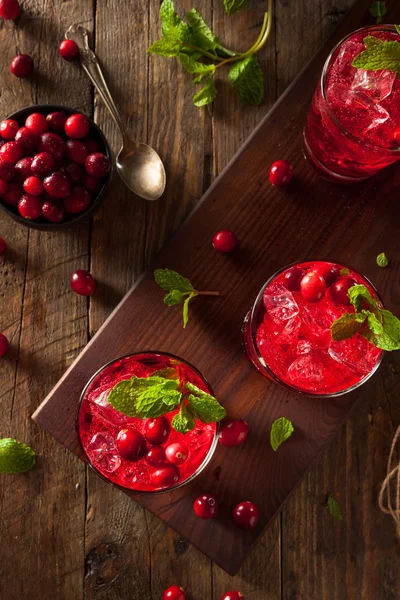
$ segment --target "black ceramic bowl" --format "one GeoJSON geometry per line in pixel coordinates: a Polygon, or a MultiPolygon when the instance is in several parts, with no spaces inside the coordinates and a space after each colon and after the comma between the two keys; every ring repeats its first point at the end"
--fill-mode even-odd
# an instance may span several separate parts
{"type": "MultiPolygon", "coordinates": [[[[34,221],[23,218],[19,213],[17,208],[2,202],[0,196],[0,208],[13,219],[21,224],[34,229],[46,231],[65,230],[74,226],[89,218],[95,211],[103,201],[107,191],[111,177],[112,171],[111,168],[109,174],[104,178],[102,188],[92,197],[92,201],[86,210],[81,213],[67,217],[66,220],[59,223],[54,223],[41,218],[34,221]]],[[[13,119],[23,126],[27,117],[33,113],[41,113],[47,116],[50,112],[63,111],[69,115],[81,112],[64,106],[54,105],[33,105],[15,112],[8,116],[7,119],[13,119]]],[[[102,130],[86,115],[90,124],[90,137],[95,139],[98,143],[100,147],[100,151],[106,155],[112,164],[111,150],[102,130]]]]}

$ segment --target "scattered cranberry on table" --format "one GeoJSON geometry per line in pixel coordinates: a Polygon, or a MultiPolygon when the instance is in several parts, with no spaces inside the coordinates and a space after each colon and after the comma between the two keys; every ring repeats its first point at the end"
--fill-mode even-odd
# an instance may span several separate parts
{"type": "Polygon", "coordinates": [[[335,303],[339,305],[346,306],[350,305],[350,300],[348,296],[348,290],[354,286],[358,284],[353,278],[349,277],[343,277],[334,282],[330,289],[330,292],[332,299],[335,303]]]}
{"type": "Polygon", "coordinates": [[[145,436],[148,442],[155,445],[160,445],[166,442],[170,434],[170,424],[167,418],[163,416],[159,417],[153,418],[147,420],[145,427],[145,436]]]}
{"type": "Polygon", "coordinates": [[[140,432],[134,429],[123,429],[118,433],[117,440],[117,446],[120,456],[124,459],[132,462],[136,462],[145,456],[147,449],[145,438],[143,436],[140,432]]]}
{"type": "Polygon", "coordinates": [[[59,53],[61,57],[65,60],[70,61],[76,60],[79,56],[80,52],[79,53],[79,48],[75,41],[71,40],[65,40],[60,43],[59,49],[59,53]]]}
{"type": "Polygon", "coordinates": [[[4,334],[0,333],[0,357],[3,357],[7,352],[9,348],[9,344],[8,340],[4,334]]]}
{"type": "Polygon", "coordinates": [[[258,522],[259,516],[259,512],[256,506],[252,502],[246,501],[237,505],[234,509],[232,514],[235,524],[242,529],[254,529],[258,522]]]}
{"type": "Polygon", "coordinates": [[[19,54],[11,61],[10,66],[10,70],[13,75],[18,78],[26,78],[30,76],[34,69],[34,64],[33,60],[29,55],[25,54],[19,54]]]}
{"type": "Polygon", "coordinates": [[[33,196],[29,194],[25,193],[20,197],[18,204],[18,209],[21,216],[29,220],[34,220],[40,217],[42,213],[42,203],[41,199],[37,196],[33,196]]]}
{"type": "Polygon", "coordinates": [[[65,131],[68,137],[75,139],[79,139],[83,138],[87,136],[89,132],[90,126],[88,119],[84,115],[77,113],[68,117],[68,118],[65,124],[65,131]]]}
{"type": "Polygon", "coordinates": [[[146,462],[152,466],[157,467],[164,465],[167,461],[165,451],[162,446],[152,446],[146,455],[146,462]]]}
{"type": "Polygon", "coordinates": [[[105,177],[108,173],[110,169],[110,164],[109,160],[105,154],[97,152],[88,156],[85,161],[85,167],[87,174],[97,179],[105,177]]]}
{"type": "Polygon", "coordinates": [[[316,272],[310,270],[303,278],[300,283],[300,290],[302,295],[307,301],[315,303],[320,301],[324,297],[326,290],[327,286],[325,281],[323,277],[316,272]]]}
{"type": "Polygon", "coordinates": [[[176,442],[166,447],[165,452],[167,460],[171,463],[176,465],[180,465],[184,463],[187,459],[189,453],[186,445],[181,442],[176,442]]]}
{"type": "Polygon", "coordinates": [[[14,120],[12,119],[8,119],[3,121],[0,125],[0,134],[3,139],[9,141],[14,140],[19,127],[18,123],[14,120]]]}
{"type": "Polygon", "coordinates": [[[174,585],[164,591],[162,600],[186,600],[186,595],[184,591],[180,586],[174,585]]]}
{"type": "Polygon", "coordinates": [[[219,443],[224,446],[229,447],[233,447],[242,444],[246,439],[248,435],[249,429],[248,424],[244,420],[240,419],[234,420],[225,420],[221,422],[218,437],[219,443]]]}
{"type": "Polygon", "coordinates": [[[0,0],[0,17],[6,20],[15,20],[19,17],[20,13],[20,6],[18,0],[0,0]]]}
{"type": "Polygon", "coordinates": [[[244,600],[244,595],[239,591],[235,590],[231,590],[223,594],[220,598],[220,600],[244,600]]]}
{"type": "Polygon", "coordinates": [[[96,288],[96,283],[94,279],[91,274],[84,270],[77,270],[72,274],[70,282],[71,287],[73,291],[80,295],[89,296],[93,294],[96,288]]]}
{"type": "Polygon", "coordinates": [[[285,160],[277,160],[271,167],[269,177],[270,181],[274,186],[279,187],[287,185],[291,180],[293,176],[293,168],[291,164],[285,160]]]}
{"type": "Polygon", "coordinates": [[[176,484],[179,480],[180,472],[177,466],[170,464],[163,467],[160,467],[150,474],[150,479],[153,485],[158,488],[163,487],[171,487],[176,484]]]}
{"type": "Polygon", "coordinates": [[[4,254],[6,252],[7,248],[7,244],[4,239],[0,237],[0,256],[4,254]]]}
{"type": "Polygon", "coordinates": [[[227,253],[232,252],[236,246],[238,241],[236,235],[232,231],[225,229],[227,230],[221,230],[216,233],[213,238],[213,246],[216,250],[220,252],[227,253]]]}
{"type": "Polygon", "coordinates": [[[31,130],[38,135],[45,133],[48,129],[48,123],[45,116],[40,113],[32,113],[26,118],[25,126],[31,130]]]}
{"type": "Polygon", "coordinates": [[[23,188],[26,193],[31,195],[38,196],[42,194],[44,190],[43,184],[41,179],[35,176],[30,176],[24,181],[23,188]]]}
{"type": "Polygon", "coordinates": [[[214,518],[217,514],[219,506],[217,500],[213,496],[208,494],[204,494],[196,499],[193,506],[195,514],[201,519],[206,520],[214,518]]]}

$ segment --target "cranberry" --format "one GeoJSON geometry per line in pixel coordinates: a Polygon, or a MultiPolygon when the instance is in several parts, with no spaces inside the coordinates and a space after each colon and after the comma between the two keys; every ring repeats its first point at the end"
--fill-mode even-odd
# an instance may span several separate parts
{"type": "Polygon", "coordinates": [[[71,287],[77,294],[85,296],[89,296],[93,294],[96,288],[96,283],[94,279],[91,274],[84,270],[79,269],[72,274],[70,282],[71,287]]]}
{"type": "Polygon", "coordinates": [[[218,511],[218,503],[216,499],[212,496],[208,494],[204,494],[196,499],[194,503],[194,511],[197,516],[202,519],[207,520],[215,517],[218,511]]]}
{"type": "Polygon", "coordinates": [[[33,151],[38,142],[38,136],[35,132],[30,129],[26,127],[22,127],[17,131],[15,138],[16,143],[22,148],[29,151],[33,151]]]}
{"type": "Polygon", "coordinates": [[[62,58],[68,61],[76,60],[79,56],[79,48],[76,42],[72,40],[65,40],[60,43],[59,49],[59,53],[62,58]]]}
{"type": "Polygon", "coordinates": [[[269,177],[270,181],[273,185],[278,187],[286,185],[290,182],[293,176],[293,169],[292,165],[285,160],[277,160],[271,167],[269,177]]]}
{"type": "Polygon", "coordinates": [[[170,434],[170,424],[166,417],[162,416],[161,417],[149,419],[146,423],[145,430],[145,436],[148,442],[155,445],[160,445],[166,442],[170,434]]]}
{"type": "Polygon", "coordinates": [[[22,194],[23,194],[23,191],[20,185],[13,183],[9,183],[7,192],[2,196],[3,201],[10,205],[15,206],[17,206],[22,194]]]}
{"type": "Polygon", "coordinates": [[[16,174],[14,165],[9,164],[4,162],[0,160],[0,179],[9,182],[16,174]]]}
{"type": "Polygon", "coordinates": [[[79,113],[69,116],[65,124],[65,131],[68,137],[73,138],[80,139],[86,137],[89,132],[90,126],[87,117],[79,113]]]}
{"type": "Polygon", "coordinates": [[[33,176],[30,176],[24,181],[23,188],[26,193],[31,195],[38,196],[42,194],[44,190],[43,184],[41,180],[37,177],[33,176]]]}
{"type": "Polygon", "coordinates": [[[20,6],[18,0],[0,0],[0,16],[6,20],[16,20],[20,14],[20,6]]]}
{"type": "Polygon", "coordinates": [[[1,160],[5,163],[14,164],[18,162],[23,156],[23,151],[14,140],[10,142],[6,142],[0,149],[0,156],[1,160]]]}
{"type": "Polygon", "coordinates": [[[325,281],[328,288],[337,280],[340,275],[340,270],[337,266],[326,263],[321,263],[314,266],[313,269],[314,272],[319,274],[325,281]]]}
{"type": "Polygon", "coordinates": [[[178,468],[174,465],[170,464],[160,468],[151,473],[150,478],[152,484],[156,487],[171,487],[179,481],[180,473],[178,468]]]}
{"type": "Polygon", "coordinates": [[[43,182],[45,190],[54,198],[64,198],[70,194],[71,188],[71,184],[69,178],[65,174],[60,171],[56,171],[44,179],[44,182],[43,182]]]}
{"type": "Polygon", "coordinates": [[[17,179],[22,183],[29,177],[32,175],[32,167],[33,159],[30,157],[25,157],[19,160],[15,166],[15,174],[17,179]]]}
{"type": "Polygon", "coordinates": [[[300,291],[300,283],[305,274],[305,270],[298,266],[292,268],[284,274],[284,278],[283,285],[290,291],[300,291]]]}
{"type": "Polygon", "coordinates": [[[46,118],[48,125],[49,129],[57,133],[64,133],[65,129],[65,124],[68,118],[67,114],[63,111],[55,111],[55,112],[48,114],[46,118]]]}
{"type": "Polygon", "coordinates": [[[100,147],[97,141],[93,138],[88,138],[84,140],[84,141],[88,154],[92,154],[100,151],[100,147]]]}
{"type": "Polygon", "coordinates": [[[83,211],[90,205],[91,201],[91,197],[88,191],[84,187],[80,186],[75,186],[72,190],[68,196],[64,198],[64,206],[68,213],[79,213],[83,211]]]}
{"type": "Polygon", "coordinates": [[[0,195],[3,195],[7,193],[8,187],[8,183],[5,181],[0,179],[0,195]]]}
{"type": "Polygon", "coordinates": [[[83,180],[83,184],[85,188],[92,192],[96,192],[101,188],[103,184],[102,184],[101,180],[95,178],[88,175],[86,175],[83,180]]]}
{"type": "Polygon", "coordinates": [[[225,420],[221,423],[220,428],[218,439],[220,444],[227,447],[231,447],[239,445],[243,443],[247,438],[249,429],[248,425],[245,421],[241,419],[235,420],[225,420]]]}
{"type": "Polygon", "coordinates": [[[323,277],[317,273],[313,271],[308,271],[301,281],[300,286],[301,293],[304,299],[310,302],[314,303],[320,301],[324,297],[326,290],[326,283],[323,277]]]}
{"type": "Polygon", "coordinates": [[[340,305],[347,306],[351,304],[348,295],[348,290],[354,286],[358,284],[353,278],[349,277],[342,277],[335,282],[330,288],[330,292],[332,299],[335,303],[340,305]]]}
{"type": "Polygon", "coordinates": [[[6,252],[7,248],[7,245],[4,239],[0,237],[0,255],[2,255],[6,252]]]}
{"type": "Polygon", "coordinates": [[[55,165],[54,160],[52,156],[46,152],[44,152],[36,155],[33,159],[31,166],[32,173],[39,177],[43,177],[48,174],[53,170],[55,165]]]}
{"type": "Polygon", "coordinates": [[[165,450],[166,456],[168,461],[176,465],[180,465],[184,463],[187,459],[189,453],[186,445],[181,442],[177,442],[169,445],[165,450]]]}
{"type": "Polygon", "coordinates": [[[3,139],[8,140],[14,140],[15,136],[18,131],[19,127],[18,123],[15,120],[11,119],[7,119],[0,124],[0,134],[3,139]]]}
{"type": "Polygon", "coordinates": [[[146,453],[147,448],[145,439],[141,433],[134,429],[123,429],[118,433],[117,440],[117,446],[120,456],[124,459],[132,462],[136,462],[142,458],[146,453]]]}
{"type": "Polygon", "coordinates": [[[147,453],[146,458],[146,462],[155,467],[163,466],[166,462],[166,457],[164,448],[160,446],[153,446],[147,453]]]}
{"type": "Polygon", "coordinates": [[[38,149],[40,153],[46,152],[52,156],[56,160],[60,161],[64,158],[65,154],[65,147],[64,140],[60,136],[55,133],[50,132],[46,132],[41,134],[39,140],[38,149]]]}
{"type": "Polygon", "coordinates": [[[186,595],[184,591],[180,586],[174,585],[164,591],[162,600],[186,600],[186,595]]]}
{"type": "Polygon", "coordinates": [[[45,133],[48,129],[48,123],[44,115],[40,113],[33,113],[27,117],[25,124],[26,127],[31,130],[38,135],[45,133]]]}
{"type": "Polygon", "coordinates": [[[99,153],[95,153],[90,155],[86,158],[85,165],[86,172],[91,176],[97,178],[101,178],[105,176],[109,172],[110,168],[110,164],[109,160],[105,154],[99,153]]]}
{"type": "Polygon", "coordinates": [[[65,217],[65,210],[62,204],[48,200],[46,200],[42,206],[42,214],[45,219],[51,222],[58,223],[63,221],[65,217]]]}
{"type": "Polygon", "coordinates": [[[9,344],[8,340],[4,334],[0,333],[0,357],[3,357],[7,352],[9,348],[9,344]]]}
{"type": "Polygon", "coordinates": [[[252,502],[246,501],[239,504],[234,508],[233,513],[233,520],[237,526],[243,529],[251,529],[255,528],[258,522],[259,516],[259,512],[256,506],[252,502]]]}
{"type": "Polygon", "coordinates": [[[73,139],[67,141],[65,145],[68,159],[72,162],[80,164],[84,164],[88,154],[86,147],[81,141],[73,139]]]}
{"type": "Polygon", "coordinates": [[[10,66],[10,70],[13,75],[18,78],[26,78],[30,76],[34,68],[34,64],[33,60],[29,55],[25,54],[19,54],[11,61],[10,66]]]}
{"type": "Polygon", "coordinates": [[[232,231],[228,230],[221,230],[216,233],[213,238],[213,243],[212,241],[214,247],[217,251],[225,253],[232,252],[236,246],[238,241],[236,235],[232,231]]]}
{"type": "Polygon", "coordinates": [[[39,197],[30,195],[25,193],[21,197],[18,203],[18,210],[22,217],[29,220],[35,220],[41,216],[42,201],[39,197]]]}
{"type": "Polygon", "coordinates": [[[240,591],[234,590],[230,590],[222,595],[219,600],[244,600],[244,596],[240,591]]]}
{"type": "Polygon", "coordinates": [[[85,175],[83,168],[79,165],[75,163],[71,163],[64,166],[59,170],[69,177],[70,181],[74,183],[80,183],[84,181],[85,175]]]}

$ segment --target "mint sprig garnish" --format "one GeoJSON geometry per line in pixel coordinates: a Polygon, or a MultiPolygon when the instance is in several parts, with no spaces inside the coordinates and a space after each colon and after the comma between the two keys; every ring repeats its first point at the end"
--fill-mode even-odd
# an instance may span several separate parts
{"type": "MultiPolygon", "coordinates": [[[[201,89],[193,96],[193,101],[196,106],[201,107],[213,102],[217,93],[214,76],[218,69],[223,66],[231,66],[229,77],[233,87],[241,100],[250,105],[258,105],[263,101],[264,87],[264,80],[262,70],[255,56],[266,43],[272,28],[272,0],[268,0],[268,9],[265,14],[260,34],[253,46],[244,53],[231,50],[224,47],[217,36],[207,24],[199,12],[193,7],[186,15],[186,22],[179,17],[174,8],[173,0],[163,0],[160,10],[162,38],[154,42],[148,49],[148,53],[166,57],[175,57],[180,61],[187,72],[193,75],[193,83],[202,85],[201,89]]],[[[223,0],[227,13],[232,14],[247,5],[247,0],[223,0]]]]}
{"type": "Polygon", "coordinates": [[[381,23],[383,19],[383,17],[386,13],[387,12],[386,3],[385,1],[374,1],[370,6],[369,11],[372,16],[376,18],[376,20],[377,24],[381,23]]]}
{"type": "Polygon", "coordinates": [[[36,456],[34,451],[28,446],[11,438],[0,439],[0,472],[9,473],[20,473],[28,471],[33,468],[36,462],[36,456]]]}
{"type": "MultiPolygon", "coordinates": [[[[352,66],[359,69],[372,71],[387,70],[400,75],[400,42],[395,40],[390,40],[386,41],[372,36],[368,36],[363,40],[367,50],[363,51],[353,59],[352,66]]],[[[399,26],[395,26],[397,31],[399,26]]]]}
{"type": "Polygon", "coordinates": [[[186,433],[195,427],[195,418],[206,424],[218,422],[226,416],[226,411],[213,396],[203,391],[189,381],[182,384],[178,378],[173,379],[160,376],[161,371],[147,378],[132,377],[128,380],[124,380],[115,385],[108,396],[108,402],[118,411],[130,417],[137,417],[142,419],[159,417],[172,411],[179,407],[179,412],[174,417],[171,424],[173,428],[182,433],[186,433]]]}
{"type": "Polygon", "coordinates": [[[276,451],[282,443],[283,443],[291,436],[294,431],[294,427],[290,420],[286,419],[285,417],[281,417],[273,422],[271,429],[270,436],[270,441],[272,449],[276,451]]]}
{"type": "Polygon", "coordinates": [[[371,295],[367,288],[363,285],[355,285],[349,289],[348,294],[351,303],[355,309],[355,313],[345,313],[331,325],[331,336],[334,341],[341,341],[351,337],[357,333],[357,332],[378,348],[387,351],[391,351],[400,349],[400,320],[388,310],[381,309],[371,295]]]}
{"type": "Polygon", "coordinates": [[[339,520],[343,520],[343,516],[339,502],[335,499],[332,493],[328,493],[325,506],[333,517],[339,520]]]}
{"type": "Polygon", "coordinates": [[[197,296],[219,296],[220,292],[208,291],[199,291],[194,288],[188,279],[182,276],[175,271],[167,269],[159,269],[154,272],[156,283],[164,290],[168,292],[164,298],[164,303],[169,306],[173,306],[183,302],[183,326],[185,329],[188,322],[189,308],[190,301],[197,296]]]}

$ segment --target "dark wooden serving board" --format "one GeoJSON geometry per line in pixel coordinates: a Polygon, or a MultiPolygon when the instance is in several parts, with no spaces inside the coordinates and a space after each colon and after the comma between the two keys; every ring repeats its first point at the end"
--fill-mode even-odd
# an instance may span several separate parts
{"type": "MultiPolygon", "coordinates": [[[[174,353],[193,363],[207,378],[232,417],[244,417],[249,423],[250,435],[244,446],[231,449],[219,447],[210,465],[193,483],[173,493],[142,497],[131,493],[132,498],[158,516],[232,575],[237,571],[249,549],[282,507],[309,467],[336,433],[356,403],[368,394],[369,384],[365,384],[359,392],[324,401],[297,396],[282,389],[258,374],[243,354],[241,332],[243,319],[262,284],[279,268],[296,260],[323,258],[348,263],[368,276],[377,286],[388,308],[400,313],[400,279],[394,260],[400,253],[400,208],[399,197],[400,169],[392,167],[373,179],[353,187],[343,187],[325,182],[314,174],[302,156],[302,129],[313,92],[326,57],[333,45],[349,32],[372,20],[368,14],[369,0],[359,2],[316,56],[266,117],[202,199],[197,208],[142,279],[132,288],[32,417],[36,422],[74,453],[81,455],[75,429],[75,417],[81,391],[93,373],[112,358],[131,352],[152,349],[174,353]],[[196,299],[191,306],[188,329],[182,330],[180,309],[163,306],[161,289],[153,281],[153,270],[157,267],[174,269],[187,276],[201,289],[215,289],[223,293],[223,298],[196,299]],[[231,523],[230,513],[234,504],[247,499],[256,503],[261,513],[259,525],[253,532],[243,533],[231,523]],[[219,519],[205,523],[195,518],[192,507],[193,499],[201,492],[212,492],[221,502],[219,519]],[[278,158],[285,158],[294,165],[296,176],[288,188],[274,189],[268,181],[269,165],[278,158]],[[275,454],[269,446],[270,424],[281,415],[294,422],[295,434],[275,454]],[[240,247],[231,255],[218,254],[211,246],[212,235],[220,228],[231,228],[240,239],[240,247]],[[376,255],[383,250],[393,259],[391,270],[379,269],[375,262],[376,255]]],[[[400,21],[400,5],[391,2],[387,22],[400,21]]]]}

